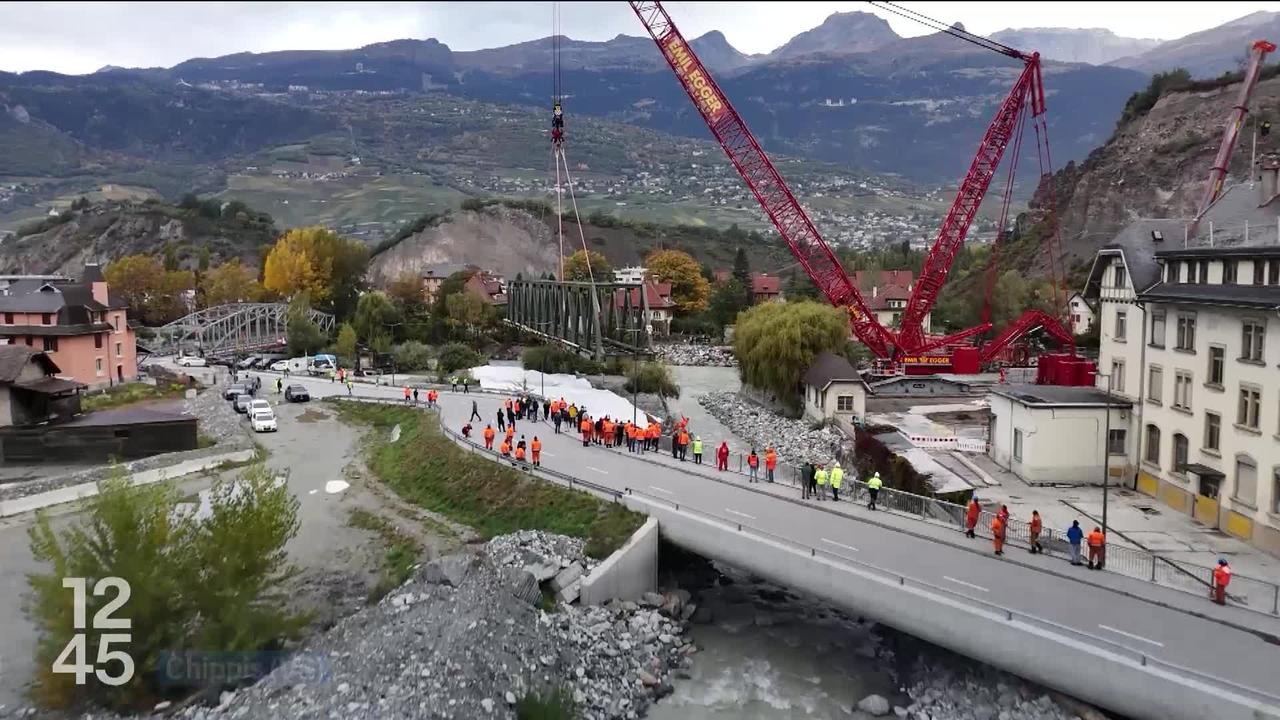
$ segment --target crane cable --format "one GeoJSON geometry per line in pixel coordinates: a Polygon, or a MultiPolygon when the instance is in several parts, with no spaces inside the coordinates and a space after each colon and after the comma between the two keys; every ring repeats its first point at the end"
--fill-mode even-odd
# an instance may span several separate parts
{"type": "Polygon", "coordinates": [[[1026,58],[1025,54],[1016,49],[985,37],[935,19],[891,2],[877,2],[871,1],[872,6],[913,21],[988,50],[1011,57],[1026,58]]]}
{"type": "MultiPolygon", "coordinates": [[[[564,282],[564,244],[562,190],[560,167],[560,161],[557,144],[553,141],[551,161],[555,167],[556,182],[555,186],[556,202],[557,234],[559,253],[559,269],[558,280],[564,282]]],[[[553,85],[552,99],[553,103],[559,103],[561,99],[560,54],[560,2],[552,2],[552,28],[551,39],[552,43],[553,85]]]]}

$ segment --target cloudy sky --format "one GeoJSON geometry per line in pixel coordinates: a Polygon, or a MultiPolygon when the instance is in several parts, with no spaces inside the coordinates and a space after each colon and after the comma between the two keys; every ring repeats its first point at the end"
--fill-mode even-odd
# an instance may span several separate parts
{"type": "MultiPolygon", "coordinates": [[[[437,38],[459,51],[507,45],[551,34],[552,2],[434,3],[351,2],[170,3],[166,2],[0,2],[0,71],[44,69],[68,73],[87,73],[106,65],[137,67],[170,66],[188,58],[289,49],[340,49],[400,38],[437,38]]],[[[1173,39],[1259,10],[1276,10],[1276,2],[920,2],[904,0],[899,4],[946,22],[962,21],[970,31],[986,34],[1008,27],[1104,27],[1124,36],[1173,39]]],[[[664,4],[685,35],[692,37],[718,28],[741,52],[768,52],[798,33],[815,26],[834,11],[871,10],[885,17],[899,34],[906,36],[928,33],[925,27],[858,2],[674,2],[664,4]]],[[[579,40],[605,40],[620,34],[641,35],[639,22],[623,2],[562,2],[562,33],[579,40]]]]}

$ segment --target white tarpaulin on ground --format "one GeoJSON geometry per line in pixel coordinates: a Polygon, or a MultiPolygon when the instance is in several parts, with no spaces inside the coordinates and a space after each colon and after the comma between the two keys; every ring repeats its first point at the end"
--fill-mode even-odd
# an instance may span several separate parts
{"type": "MultiPolygon", "coordinates": [[[[635,409],[630,401],[610,391],[593,388],[587,379],[565,374],[545,374],[512,366],[483,366],[470,369],[472,376],[479,382],[482,389],[515,393],[524,391],[542,395],[545,382],[545,396],[556,399],[562,397],[568,402],[584,407],[592,417],[608,416],[619,419],[630,419],[635,409]]],[[[636,417],[645,418],[644,411],[638,411],[636,417]]]]}

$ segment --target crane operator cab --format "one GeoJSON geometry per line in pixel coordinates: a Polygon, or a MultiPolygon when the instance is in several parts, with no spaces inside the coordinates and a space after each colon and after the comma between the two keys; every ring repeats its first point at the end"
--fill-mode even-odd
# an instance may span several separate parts
{"type": "Polygon", "coordinates": [[[553,106],[552,135],[553,142],[559,144],[563,139],[563,135],[564,121],[562,108],[560,102],[556,101],[553,106]]]}

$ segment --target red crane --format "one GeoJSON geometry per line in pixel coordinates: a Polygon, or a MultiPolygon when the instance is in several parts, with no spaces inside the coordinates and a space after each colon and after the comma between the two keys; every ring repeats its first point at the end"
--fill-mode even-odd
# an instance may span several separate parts
{"type": "MultiPolygon", "coordinates": [[[[882,326],[752,134],[658,1],[629,3],[661,51],[711,131],[801,265],[831,303],[848,309],[854,334],[879,358],[898,360],[963,342],[992,328],[985,311],[983,324],[942,338],[927,338],[922,328],[923,319],[931,311],[1008,145],[1012,140],[1017,154],[1028,105],[1039,137],[1045,109],[1039,54],[1028,54],[945,25],[943,31],[1026,63],[1010,95],[1003,101],[986,133],[930,252],[896,334],[882,326]]],[[[1038,327],[1047,327],[1051,335],[1070,344],[1070,336],[1053,317],[1039,311],[1029,311],[981,353],[984,360],[990,360],[1011,343],[1038,327]]],[[[1011,167],[1003,201],[1001,228],[1005,223],[1011,198],[1013,174],[1011,167]]],[[[889,3],[873,3],[890,6],[896,14],[911,13],[889,3]]],[[[1047,134],[1041,161],[1048,161],[1047,134]]]]}
{"type": "Polygon", "coordinates": [[[1188,231],[1188,236],[1194,235],[1201,218],[1221,193],[1226,177],[1230,158],[1237,144],[1240,130],[1247,114],[1249,102],[1259,79],[1260,69],[1266,55],[1277,50],[1277,46],[1266,40],[1257,40],[1251,44],[1249,64],[1245,72],[1237,100],[1230,113],[1223,138],[1218,152],[1213,162],[1205,192],[1197,209],[1197,213],[1188,231]]]}

